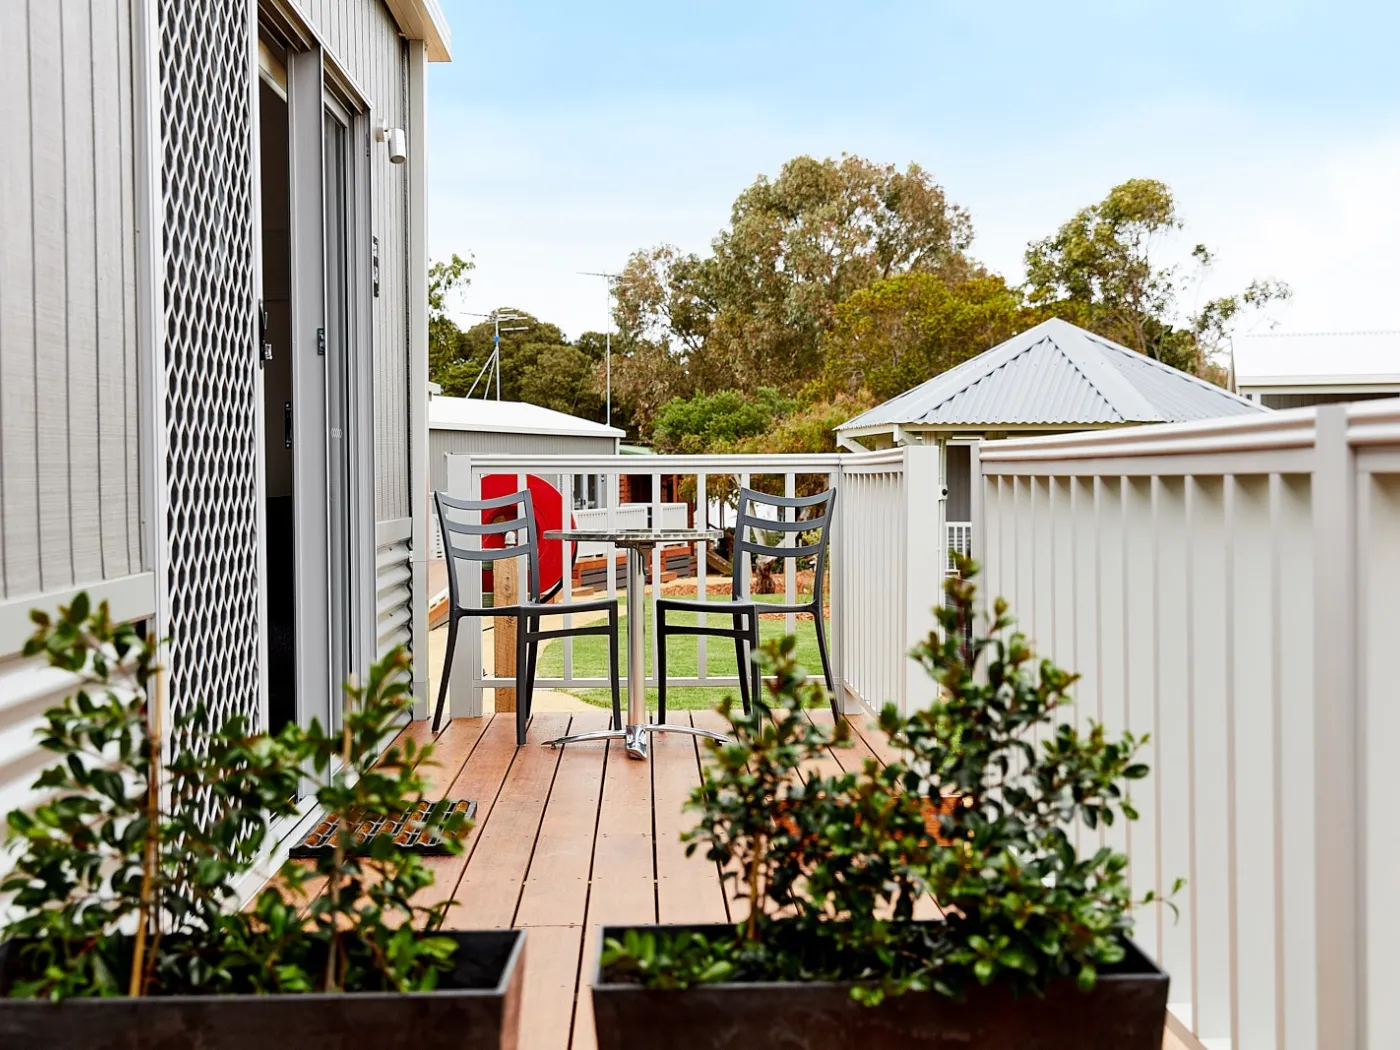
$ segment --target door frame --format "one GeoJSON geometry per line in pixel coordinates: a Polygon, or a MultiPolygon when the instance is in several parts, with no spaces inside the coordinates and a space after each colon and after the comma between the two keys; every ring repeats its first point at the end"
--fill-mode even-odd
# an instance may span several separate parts
{"type": "MultiPolygon", "coordinates": [[[[353,103],[341,85],[328,80],[323,100],[326,112],[346,128],[345,253],[346,270],[345,411],[348,433],[344,436],[347,465],[346,515],[345,588],[350,634],[346,645],[347,667],[334,670],[364,679],[375,656],[375,542],[372,337],[373,329],[373,298],[370,172],[370,119],[364,107],[353,103]]],[[[331,391],[330,357],[327,358],[327,394],[331,391]]],[[[338,691],[340,683],[332,680],[332,688],[338,691]]]]}

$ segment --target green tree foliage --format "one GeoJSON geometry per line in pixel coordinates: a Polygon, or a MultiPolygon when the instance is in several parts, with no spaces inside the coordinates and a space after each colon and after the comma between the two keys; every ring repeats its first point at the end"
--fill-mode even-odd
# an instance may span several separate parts
{"type": "MultiPolygon", "coordinates": [[[[500,391],[503,400],[524,401],[589,419],[602,420],[604,403],[600,376],[601,344],[596,333],[590,333],[576,344],[570,343],[559,327],[513,308],[501,307],[498,312],[522,318],[510,321],[507,327],[523,330],[501,332],[500,391]]],[[[441,385],[444,396],[466,396],[492,354],[495,326],[490,320],[484,320],[464,330],[454,328],[430,350],[430,377],[441,385]]],[[[477,385],[475,396],[485,396],[484,385],[477,385]]]]}
{"type": "MultiPolygon", "coordinates": [[[[839,395],[832,399],[803,403],[788,414],[775,420],[765,432],[730,441],[716,451],[744,454],[779,454],[828,453],[837,451],[835,428],[874,406],[870,398],[839,395]]],[[[801,491],[800,496],[824,490],[829,482],[818,474],[799,478],[799,488],[808,481],[813,487],[810,492],[801,491]]]]}
{"type": "Polygon", "coordinates": [[[848,155],[838,160],[801,156],[786,163],[776,179],[761,177],[735,200],[729,225],[713,240],[711,256],[701,258],[665,245],[633,254],[616,286],[616,320],[625,335],[658,346],[685,370],[696,391],[769,385],[793,392],[821,371],[821,337],[834,323],[836,306],[855,291],[907,270],[960,274],[970,267],[963,253],[972,239],[967,212],[948,202],[942,188],[916,164],[903,171],[848,155]]]}
{"type": "Polygon", "coordinates": [[[698,394],[688,399],[676,398],[667,403],[657,415],[652,434],[654,446],[661,452],[697,453],[717,450],[736,441],[766,433],[776,419],[785,415],[795,407],[795,402],[770,387],[763,387],[751,396],[732,390],[724,390],[714,394],[698,394]]]}
{"type": "MultiPolygon", "coordinates": [[[[1103,201],[1082,209],[1054,234],[1029,246],[1025,256],[1027,272],[1025,287],[1029,302],[1154,358],[1195,374],[1206,374],[1209,356],[1226,337],[1244,309],[1260,309],[1291,294],[1285,283],[1256,280],[1243,295],[1214,300],[1194,316],[1183,316],[1180,306],[1184,280],[1180,267],[1164,261],[1177,234],[1185,227],[1170,189],[1161,181],[1133,178],[1111,189],[1103,201]]],[[[1191,252],[1201,278],[1211,263],[1211,252],[1202,244],[1191,252]]]]}
{"type": "Polygon", "coordinates": [[[857,291],[836,307],[834,325],[824,341],[825,355],[822,374],[814,388],[826,395],[858,396],[864,391],[877,402],[887,400],[994,346],[1040,320],[1023,303],[1020,295],[996,275],[980,275],[952,282],[935,273],[915,272],[894,276],[857,291]]]}

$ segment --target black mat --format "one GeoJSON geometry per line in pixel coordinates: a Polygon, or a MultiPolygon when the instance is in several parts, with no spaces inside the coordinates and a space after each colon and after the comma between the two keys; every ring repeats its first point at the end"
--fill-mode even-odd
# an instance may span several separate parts
{"type": "MultiPolygon", "coordinates": [[[[449,851],[440,834],[441,824],[457,812],[467,820],[473,819],[477,808],[476,801],[446,799],[433,802],[423,802],[398,820],[367,820],[358,824],[353,831],[356,842],[363,842],[374,836],[385,835],[393,837],[400,847],[425,855],[446,855],[449,851]]],[[[336,822],[326,818],[301,843],[290,850],[290,857],[300,859],[317,857],[332,852],[335,844],[336,822]]]]}

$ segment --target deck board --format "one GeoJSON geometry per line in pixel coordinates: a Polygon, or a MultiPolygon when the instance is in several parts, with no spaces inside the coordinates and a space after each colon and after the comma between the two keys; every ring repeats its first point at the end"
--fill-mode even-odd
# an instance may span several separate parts
{"type": "Polygon", "coordinates": [[[705,859],[701,850],[688,857],[679,833],[693,822],[697,815],[683,809],[700,781],[697,738],[685,734],[653,734],[652,778],[656,825],[657,904],[659,921],[664,924],[723,923],[729,921],[715,863],[705,859]],[[679,818],[674,826],[667,828],[663,817],[674,813],[679,818]]]}

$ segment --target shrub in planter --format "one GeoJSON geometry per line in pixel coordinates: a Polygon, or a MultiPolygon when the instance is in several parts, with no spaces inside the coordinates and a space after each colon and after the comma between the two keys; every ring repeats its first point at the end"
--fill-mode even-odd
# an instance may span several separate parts
{"type": "MultiPolygon", "coordinates": [[[[13,899],[0,957],[0,1044],[9,1047],[263,1047],[276,1039],[296,1046],[513,1046],[521,948],[517,934],[426,934],[419,931],[440,923],[445,906],[420,907],[412,899],[432,878],[421,858],[380,837],[358,842],[350,831],[361,820],[397,816],[421,801],[424,784],[419,771],[432,752],[408,739],[385,749],[412,697],[405,681],[407,655],[397,650],[372,667],[365,684],[347,686],[340,727],[292,726],[274,736],[254,732],[237,716],[215,725],[203,704],[173,724],[164,753],[156,647],[80,596],[54,620],[36,612],[37,631],[24,650],[82,678],[76,693],[46,713],[40,744],[61,759],[36,781],[40,803],[7,815],[13,866],[0,885],[13,899]],[[250,909],[237,909],[236,887],[264,849],[272,820],[296,813],[299,786],[309,783],[316,802],[340,829],[333,848],[309,867],[290,863],[250,909]]],[[[455,844],[467,828],[459,820],[441,825],[444,840],[455,844]]]]}
{"type": "Polygon", "coordinates": [[[915,652],[940,685],[940,696],[928,709],[903,720],[890,707],[880,720],[905,759],[883,767],[868,759],[859,772],[823,776],[813,770],[824,749],[848,745],[848,729],[815,726],[800,714],[819,689],[792,660],[792,639],[768,646],[763,656],[773,720],[740,716],[726,703],[734,738],[711,746],[712,759],[690,805],[701,814],[689,844],[720,865],[747,914],[734,926],[605,930],[593,995],[600,1050],[675,1044],[696,1047],[872,1047],[1049,1050],[1158,1050],[1165,1018],[1167,979],[1129,941],[1132,906],[1122,855],[1104,849],[1079,857],[1071,828],[1135,816],[1122,785],[1147,773],[1135,757],[1145,740],[1130,735],[1111,741],[1098,725],[1082,734],[1058,720],[1074,677],[1034,657],[999,601],[984,637],[963,631],[973,615],[975,566],[965,562],[938,613],[942,629],[915,652]],[[940,921],[914,921],[914,901],[930,892],[948,914],[940,921]]]}

